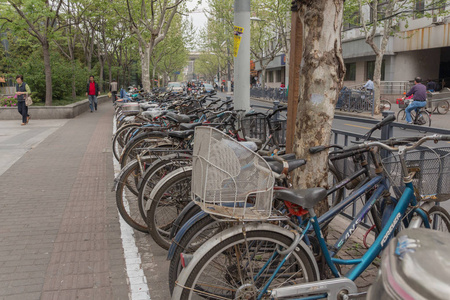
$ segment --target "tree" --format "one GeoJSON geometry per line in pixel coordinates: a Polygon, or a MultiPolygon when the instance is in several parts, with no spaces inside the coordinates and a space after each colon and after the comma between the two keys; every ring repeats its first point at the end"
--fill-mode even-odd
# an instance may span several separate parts
{"type": "MultiPolygon", "coordinates": [[[[295,173],[293,179],[294,188],[310,188],[319,186],[326,187],[328,172],[328,154],[325,150],[321,154],[310,155],[308,149],[313,146],[329,144],[331,134],[331,128],[334,115],[334,109],[343,80],[345,69],[342,54],[340,31],[342,22],[343,8],[343,0],[296,0],[303,28],[303,58],[300,67],[300,91],[293,148],[296,156],[306,159],[308,162],[303,169],[295,173]]],[[[326,199],[316,206],[316,212],[322,213],[329,208],[326,199]]]]}
{"type": "MultiPolygon", "coordinates": [[[[175,15],[177,14],[180,7],[185,0],[167,0],[163,1],[145,0],[126,0],[126,15],[125,19],[131,28],[131,32],[137,40],[139,44],[139,52],[141,63],[143,88],[146,90],[151,90],[150,71],[150,58],[155,48],[166,36],[175,15]]],[[[123,13],[118,10],[117,11],[120,16],[123,13]]]]}
{"type": "Polygon", "coordinates": [[[289,2],[277,0],[266,0],[262,1],[255,1],[252,11],[252,15],[260,20],[251,23],[251,52],[256,61],[260,62],[261,72],[261,76],[260,81],[263,88],[265,87],[265,76],[266,70],[270,62],[274,60],[277,55],[284,49],[287,56],[286,50],[288,50],[287,33],[286,29],[287,25],[287,13],[289,9],[289,2]]]}
{"type": "Polygon", "coordinates": [[[19,1],[7,0],[8,5],[3,5],[1,20],[14,30],[24,30],[38,41],[42,48],[44,63],[44,69],[46,80],[45,105],[52,106],[52,76],[50,58],[50,42],[54,34],[58,31],[73,24],[60,21],[64,2],[63,0],[53,1],[41,1],[25,0],[19,1]]]}

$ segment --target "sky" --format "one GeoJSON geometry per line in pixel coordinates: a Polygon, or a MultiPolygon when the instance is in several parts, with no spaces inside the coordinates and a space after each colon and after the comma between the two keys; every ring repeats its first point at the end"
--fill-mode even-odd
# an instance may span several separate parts
{"type": "MultiPolygon", "coordinates": [[[[195,12],[197,13],[193,13],[189,14],[189,17],[195,28],[198,34],[200,30],[201,29],[205,27],[207,22],[207,19],[205,14],[201,12],[195,12]]],[[[187,5],[190,10],[195,8],[198,2],[198,0],[187,0],[187,5]]],[[[198,5],[197,10],[200,11],[208,7],[207,1],[206,0],[202,0],[200,4],[198,5]]]]}

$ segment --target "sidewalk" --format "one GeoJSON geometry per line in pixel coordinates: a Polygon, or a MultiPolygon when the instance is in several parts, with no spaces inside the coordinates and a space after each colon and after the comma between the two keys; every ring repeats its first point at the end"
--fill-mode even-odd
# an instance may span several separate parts
{"type": "MultiPolygon", "coordinates": [[[[0,299],[145,299],[160,300],[170,299],[168,288],[168,273],[169,263],[166,259],[167,252],[154,243],[149,235],[131,230],[126,223],[123,227],[116,209],[115,193],[111,192],[115,172],[111,147],[113,108],[108,102],[99,106],[99,112],[85,113],[74,119],[57,122],[46,120],[31,120],[29,125],[23,126],[13,121],[0,121],[2,129],[7,128],[7,132],[0,130],[0,162],[12,160],[9,164],[3,164],[3,174],[0,172],[0,276],[0,299]],[[133,277],[139,271],[143,276],[133,277]]],[[[374,277],[376,270],[370,270],[357,284],[364,290],[374,277]]],[[[346,225],[335,221],[329,236],[334,240],[346,225]]],[[[353,252],[361,242],[353,241],[343,254],[343,258],[353,257],[353,252]]]]}
{"type": "MultiPolygon", "coordinates": [[[[0,299],[127,299],[129,291],[125,269],[125,265],[114,194],[110,191],[114,173],[112,163],[111,142],[112,124],[111,119],[113,112],[112,106],[108,103],[99,106],[99,111],[94,113],[85,113],[74,119],[69,120],[35,147],[27,152],[0,176],[0,279],[0,299]]],[[[38,121],[31,120],[29,124],[17,130],[27,129],[31,131],[38,121]]],[[[12,144],[27,132],[10,139],[12,144]]]]}

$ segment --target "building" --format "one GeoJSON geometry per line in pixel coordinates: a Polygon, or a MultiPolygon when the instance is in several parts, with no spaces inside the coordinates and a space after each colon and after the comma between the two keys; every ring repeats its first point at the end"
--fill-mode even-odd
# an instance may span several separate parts
{"type": "MultiPolygon", "coordinates": [[[[435,10],[429,8],[431,1],[416,0],[413,8],[414,12],[405,20],[398,21],[394,20],[395,24],[398,28],[398,34],[390,37],[387,46],[383,61],[381,78],[382,82],[382,94],[398,94],[403,92],[414,77],[419,76],[425,79],[444,80],[444,85],[450,83],[450,8],[443,4],[435,10]],[[432,13],[440,12],[445,14],[447,8],[449,12],[446,16],[430,18],[422,17],[425,11],[432,13]]],[[[344,61],[347,70],[344,83],[345,86],[354,86],[362,84],[369,78],[373,78],[375,56],[371,47],[366,43],[364,34],[359,26],[354,26],[348,23],[344,24],[342,34],[342,44],[344,61]]],[[[364,7],[361,13],[367,20],[372,12],[369,7],[364,7]]],[[[373,40],[380,46],[381,36],[379,35],[373,40]]]]}

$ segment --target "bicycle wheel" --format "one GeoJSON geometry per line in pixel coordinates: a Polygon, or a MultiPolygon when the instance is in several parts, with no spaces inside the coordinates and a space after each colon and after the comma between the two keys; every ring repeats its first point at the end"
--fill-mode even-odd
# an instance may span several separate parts
{"type": "Polygon", "coordinates": [[[174,222],[170,233],[169,238],[172,242],[172,240],[178,233],[178,232],[185,224],[187,222],[198,213],[202,211],[200,207],[194,202],[190,202],[190,203],[186,205],[186,206],[174,222]]]}
{"type": "MultiPolygon", "coordinates": [[[[426,111],[419,111],[417,118],[413,118],[413,120],[416,120],[416,124],[426,127],[431,127],[431,118],[429,113],[425,110],[426,111]]],[[[422,131],[423,130],[419,130],[419,132],[427,132],[426,130],[422,131]]]]}
{"type": "MultiPolygon", "coordinates": [[[[211,247],[209,242],[199,249],[204,255],[197,263],[191,262],[188,269],[183,270],[180,275],[183,288],[180,299],[196,299],[207,296],[211,299],[256,299],[260,289],[266,285],[284,256],[276,254],[277,249],[285,249],[291,245],[293,240],[285,235],[274,231],[260,230],[251,231],[246,229],[246,236],[239,227],[239,232],[227,238],[221,238],[227,231],[215,236],[218,243],[211,247]]],[[[307,254],[303,247],[296,247],[275,276],[268,289],[319,280],[314,268],[313,256],[307,254]]],[[[266,294],[262,299],[271,299],[266,294]]],[[[177,285],[177,296],[180,291],[177,285]]]]}
{"type": "Polygon", "coordinates": [[[144,149],[166,145],[169,146],[173,144],[171,142],[164,132],[148,132],[147,133],[143,133],[137,136],[128,142],[124,148],[121,155],[120,160],[121,167],[123,168],[127,163],[129,161],[136,158],[138,154],[140,154],[144,149]]]}
{"type": "Polygon", "coordinates": [[[149,157],[147,158],[143,157],[140,164],[137,160],[131,161],[122,171],[115,180],[117,184],[116,191],[116,203],[120,214],[127,224],[139,231],[148,232],[148,227],[145,221],[142,217],[138,205],[137,183],[142,176],[141,166],[151,162],[154,158],[149,157]]]}
{"type": "Polygon", "coordinates": [[[126,145],[127,141],[127,137],[132,130],[141,126],[141,124],[127,124],[118,129],[114,135],[112,143],[114,147],[112,147],[114,156],[118,162],[124,146],[126,145]]]}
{"type": "Polygon", "coordinates": [[[156,186],[150,197],[151,204],[147,211],[147,216],[146,220],[149,230],[149,232],[156,243],[164,249],[169,249],[171,242],[169,238],[172,226],[176,218],[183,209],[191,200],[191,190],[192,168],[188,167],[182,167],[167,175],[167,177],[156,186]]]}
{"type": "Polygon", "coordinates": [[[448,101],[444,100],[440,101],[439,101],[437,105],[437,110],[439,114],[446,114],[449,110],[450,106],[448,101]]]}
{"type": "Polygon", "coordinates": [[[177,243],[170,263],[169,272],[169,285],[170,293],[172,294],[178,276],[182,270],[181,259],[180,254],[192,254],[205,242],[218,233],[229,227],[228,223],[219,221],[214,219],[208,215],[195,223],[184,233],[182,238],[177,243]]]}
{"type": "Polygon", "coordinates": [[[147,169],[145,173],[139,186],[139,190],[138,199],[139,209],[143,218],[145,219],[147,212],[145,208],[150,195],[157,183],[161,181],[166,175],[182,166],[186,166],[192,164],[192,159],[190,155],[186,155],[182,156],[175,154],[167,155],[153,161],[151,165],[147,169]]]}
{"type": "Polygon", "coordinates": [[[401,109],[397,114],[397,119],[398,123],[400,121],[406,121],[406,114],[405,109],[401,109]]]}
{"type": "Polygon", "coordinates": [[[380,102],[380,111],[387,111],[391,109],[391,105],[390,101],[389,101],[385,99],[381,99],[380,102]]]}
{"type": "MultiPolygon", "coordinates": [[[[334,186],[342,180],[341,176],[338,173],[335,168],[332,164],[329,164],[328,183],[328,187],[330,188],[334,186]]],[[[339,203],[340,203],[343,198],[343,189],[340,189],[328,196],[328,201],[330,208],[333,207],[339,203]]]]}
{"type": "Polygon", "coordinates": [[[446,232],[450,232],[450,214],[443,207],[436,205],[435,205],[428,211],[429,217],[431,221],[430,226],[431,224],[431,229],[446,232]]]}

